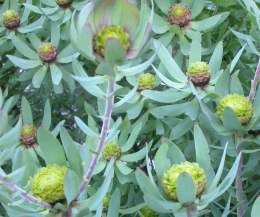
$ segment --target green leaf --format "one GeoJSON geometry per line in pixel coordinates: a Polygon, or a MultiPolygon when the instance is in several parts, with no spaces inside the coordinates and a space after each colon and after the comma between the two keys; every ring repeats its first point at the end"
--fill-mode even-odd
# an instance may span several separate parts
{"type": "Polygon", "coordinates": [[[171,167],[171,162],[168,158],[168,154],[169,146],[166,142],[162,144],[160,144],[160,147],[156,153],[154,160],[155,168],[156,173],[159,178],[161,178],[166,171],[171,167]]]}
{"type": "Polygon", "coordinates": [[[260,198],[258,195],[258,197],[254,203],[253,208],[252,206],[251,217],[258,217],[260,212],[260,198]]]}
{"type": "Polygon", "coordinates": [[[152,209],[159,213],[175,213],[181,208],[181,204],[179,203],[167,201],[163,199],[159,199],[154,196],[150,194],[145,194],[144,197],[144,199],[147,205],[152,209]]]}
{"type": "Polygon", "coordinates": [[[134,128],[131,132],[131,133],[128,139],[124,145],[123,144],[121,148],[122,152],[126,152],[132,148],[135,143],[138,136],[142,128],[143,124],[142,122],[139,122],[134,128]]]}
{"type": "Polygon", "coordinates": [[[76,146],[75,142],[74,142],[69,134],[65,128],[61,128],[60,134],[61,138],[65,151],[67,159],[70,164],[70,168],[72,168],[78,175],[80,178],[83,174],[83,170],[81,157],[79,151],[76,146]]]}
{"type": "Polygon", "coordinates": [[[192,32],[191,34],[192,40],[191,47],[190,45],[189,60],[189,64],[191,64],[198,61],[201,61],[201,57],[202,53],[201,54],[202,47],[201,42],[202,38],[201,37],[201,33],[199,32],[192,32]]]}
{"type": "Polygon", "coordinates": [[[183,204],[188,204],[194,202],[196,198],[196,192],[195,185],[193,181],[193,179],[188,173],[184,172],[185,173],[180,174],[177,179],[177,186],[176,184],[177,190],[177,197],[179,202],[183,204]]]}
{"type": "Polygon", "coordinates": [[[39,69],[34,75],[32,79],[32,83],[35,88],[40,88],[41,85],[44,79],[48,69],[48,67],[44,65],[45,66],[43,66],[40,68],[39,69]]]}
{"type": "Polygon", "coordinates": [[[86,203],[90,210],[96,210],[102,202],[103,199],[107,193],[111,184],[111,182],[114,176],[114,160],[111,160],[108,165],[105,173],[105,178],[101,186],[99,186],[98,190],[93,196],[88,199],[87,199],[85,203],[86,203]]]}
{"type": "Polygon", "coordinates": [[[131,162],[137,162],[141,160],[145,157],[147,149],[146,151],[146,147],[145,147],[143,148],[142,149],[131,154],[126,154],[126,155],[124,154],[121,158],[122,161],[131,162]]]}
{"type": "Polygon", "coordinates": [[[7,55],[8,58],[12,63],[20,68],[27,70],[25,69],[30,69],[35,68],[41,64],[42,63],[38,60],[31,60],[25,59],[10,55],[7,55]]]}
{"type": "Polygon", "coordinates": [[[38,57],[37,53],[28,46],[19,36],[11,35],[11,39],[13,44],[20,53],[24,56],[30,59],[37,59],[38,57]]]}
{"type": "Polygon", "coordinates": [[[111,197],[107,214],[107,217],[118,217],[119,215],[120,204],[121,198],[121,194],[119,189],[117,188],[113,193],[111,197]]]}
{"type": "Polygon", "coordinates": [[[180,82],[187,82],[187,78],[175,61],[172,57],[172,56],[163,44],[157,40],[154,40],[154,44],[156,48],[158,50],[157,54],[162,63],[169,73],[173,78],[180,82]]]}
{"type": "Polygon", "coordinates": [[[78,176],[74,171],[69,169],[64,179],[64,190],[67,202],[69,204],[74,200],[76,196],[79,191],[79,187],[81,182],[81,180],[78,176]]]}
{"type": "Polygon", "coordinates": [[[178,91],[172,88],[169,88],[169,89],[161,91],[151,90],[145,90],[141,92],[141,95],[145,97],[146,98],[151,99],[151,100],[163,103],[174,103],[179,101],[187,97],[190,93],[178,91]]]}
{"type": "Polygon", "coordinates": [[[134,170],[130,168],[129,168],[125,162],[120,161],[116,161],[116,165],[119,171],[124,175],[128,175],[134,170]]]}
{"type": "Polygon", "coordinates": [[[52,116],[51,113],[51,107],[50,102],[48,99],[45,104],[43,117],[42,121],[41,126],[46,129],[50,129],[51,125],[52,116]]]}
{"type": "Polygon", "coordinates": [[[138,169],[137,169],[135,173],[136,179],[138,183],[139,186],[145,195],[148,194],[152,195],[153,196],[159,200],[163,200],[163,197],[159,191],[159,190],[155,184],[151,182],[151,181],[145,174],[142,170],[138,169]]]}
{"type": "Polygon", "coordinates": [[[124,47],[122,45],[119,40],[110,38],[106,41],[105,48],[105,55],[104,55],[107,62],[110,63],[114,64],[119,63],[123,60],[126,54],[124,47]]]}
{"type": "Polygon", "coordinates": [[[227,107],[226,109],[225,107],[224,114],[224,118],[223,123],[225,128],[228,130],[232,131],[241,130],[242,128],[241,124],[239,120],[235,114],[232,110],[233,109],[231,109],[227,107]]]}
{"type": "Polygon", "coordinates": [[[220,42],[219,42],[215,48],[213,53],[210,59],[209,65],[210,67],[212,79],[215,79],[217,76],[221,66],[223,55],[223,41],[222,41],[220,42]]]}
{"type": "Polygon", "coordinates": [[[194,137],[196,153],[196,162],[198,162],[200,166],[204,169],[207,177],[207,183],[211,182],[213,180],[215,173],[214,175],[214,171],[211,165],[211,161],[209,145],[205,136],[198,124],[197,123],[194,127],[194,137]]]}
{"type": "Polygon", "coordinates": [[[233,59],[230,65],[230,73],[232,73],[240,58],[243,53],[244,49],[246,48],[247,44],[245,44],[239,51],[233,59]]]}
{"type": "Polygon", "coordinates": [[[52,45],[53,45],[57,48],[59,46],[60,38],[60,24],[57,22],[51,22],[51,41],[52,45]]]}
{"type": "Polygon", "coordinates": [[[48,165],[51,164],[66,165],[66,159],[64,151],[57,138],[56,138],[47,130],[41,127],[38,130],[37,136],[37,140],[39,144],[43,157],[45,161],[48,165]]]}
{"type": "Polygon", "coordinates": [[[28,101],[24,96],[22,99],[21,105],[22,117],[23,122],[24,126],[26,124],[33,124],[33,117],[31,107],[28,101]]]}
{"type": "Polygon", "coordinates": [[[204,31],[212,28],[224,21],[229,15],[231,13],[227,12],[224,12],[219,14],[205,19],[200,21],[192,22],[191,25],[192,28],[199,31],[204,31]]]}
{"type": "Polygon", "coordinates": [[[57,66],[59,65],[53,64],[51,66],[50,64],[51,76],[53,84],[58,85],[60,84],[62,77],[62,72],[60,68],[57,66]]]}

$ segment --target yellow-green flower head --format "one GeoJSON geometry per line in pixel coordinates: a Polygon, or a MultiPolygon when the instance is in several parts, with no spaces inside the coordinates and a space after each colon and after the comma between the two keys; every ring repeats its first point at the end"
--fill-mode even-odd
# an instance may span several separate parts
{"type": "Polygon", "coordinates": [[[42,43],[38,49],[38,54],[40,58],[43,61],[41,62],[47,63],[51,63],[55,61],[57,56],[57,52],[56,47],[53,46],[52,43],[43,43],[43,45],[42,43]]]}
{"type": "Polygon", "coordinates": [[[94,48],[95,52],[101,56],[104,56],[105,48],[106,44],[109,39],[115,39],[119,41],[125,50],[127,52],[130,46],[130,40],[129,35],[121,26],[115,25],[110,25],[112,26],[107,26],[103,28],[99,31],[96,34],[94,38],[94,48]]]}
{"type": "Polygon", "coordinates": [[[57,201],[61,200],[65,198],[64,189],[64,178],[66,174],[67,170],[67,168],[63,166],[59,166],[54,164],[55,165],[50,165],[46,167],[41,168],[34,177],[32,181],[32,192],[33,196],[37,197],[48,203],[53,203],[57,201]]]}
{"type": "Polygon", "coordinates": [[[173,200],[177,200],[177,179],[179,175],[185,172],[189,174],[193,179],[195,185],[196,191],[196,196],[200,196],[203,192],[206,186],[206,178],[204,170],[196,163],[193,163],[186,161],[180,164],[175,164],[167,171],[165,173],[162,179],[162,186],[166,194],[169,198],[173,200]]]}
{"type": "Polygon", "coordinates": [[[74,0],[56,0],[56,3],[62,8],[68,8],[70,6],[73,1],[74,0]]]}
{"type": "Polygon", "coordinates": [[[142,208],[141,209],[140,211],[141,213],[144,217],[159,217],[159,214],[154,211],[147,206],[146,206],[142,208]]]}
{"type": "Polygon", "coordinates": [[[31,147],[37,143],[37,137],[36,139],[37,130],[34,126],[30,124],[31,125],[24,125],[21,130],[20,135],[20,140],[21,144],[25,146],[26,148],[30,148],[31,147]]]}
{"type": "Polygon", "coordinates": [[[117,160],[118,159],[120,158],[121,154],[121,150],[119,146],[117,146],[119,145],[114,143],[110,143],[106,145],[103,151],[103,155],[104,159],[109,160],[113,158],[117,160]]]}
{"type": "Polygon", "coordinates": [[[191,20],[192,16],[191,14],[191,10],[185,5],[181,4],[175,4],[171,6],[168,13],[168,19],[171,24],[174,25],[174,24],[180,26],[180,27],[184,27],[188,25],[191,20]]]}
{"type": "Polygon", "coordinates": [[[138,87],[140,90],[153,89],[156,87],[156,79],[154,75],[150,73],[143,73],[145,74],[141,74],[138,78],[138,87]]]}
{"type": "Polygon", "coordinates": [[[204,86],[208,84],[210,80],[210,69],[209,65],[205,62],[201,62],[199,61],[191,64],[188,68],[187,74],[189,78],[194,84],[196,86],[204,86]]]}
{"type": "Polygon", "coordinates": [[[217,107],[217,113],[220,118],[223,119],[224,115],[224,111],[227,107],[231,109],[235,114],[239,120],[240,120],[241,124],[245,124],[249,122],[253,115],[253,106],[251,101],[245,97],[237,94],[232,94],[225,96],[220,102],[217,107]]]}
{"type": "Polygon", "coordinates": [[[103,207],[105,210],[108,209],[111,198],[109,194],[107,194],[103,199],[103,207]]]}
{"type": "Polygon", "coordinates": [[[20,25],[20,19],[19,15],[16,11],[12,10],[8,10],[3,13],[3,24],[7,29],[12,30],[17,29],[20,25]]]}

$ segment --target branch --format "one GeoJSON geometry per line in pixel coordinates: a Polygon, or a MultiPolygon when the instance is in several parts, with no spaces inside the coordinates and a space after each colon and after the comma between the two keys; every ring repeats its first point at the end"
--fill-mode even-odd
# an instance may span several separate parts
{"type": "Polygon", "coordinates": [[[106,109],[101,131],[98,143],[96,150],[95,155],[92,159],[91,163],[87,171],[83,181],[80,186],[80,190],[75,199],[75,201],[78,200],[79,196],[83,193],[91,180],[92,177],[102,151],[105,144],[106,137],[109,129],[109,126],[112,114],[114,102],[115,82],[114,80],[110,80],[109,83],[108,91],[107,92],[106,109]]]}
{"type": "Polygon", "coordinates": [[[29,194],[24,190],[15,184],[6,180],[7,177],[0,174],[0,184],[1,184],[12,192],[15,193],[19,194],[19,196],[28,202],[36,204],[45,209],[50,209],[51,207],[51,205],[29,194]]]}
{"type": "Polygon", "coordinates": [[[257,87],[260,80],[260,59],[256,70],[256,71],[255,75],[254,80],[251,81],[251,88],[249,96],[248,95],[249,100],[253,101],[256,95],[257,87]]]}

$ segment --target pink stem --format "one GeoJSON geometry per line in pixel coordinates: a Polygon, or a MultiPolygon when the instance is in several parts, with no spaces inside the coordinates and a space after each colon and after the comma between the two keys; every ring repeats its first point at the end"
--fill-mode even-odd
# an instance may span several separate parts
{"type": "Polygon", "coordinates": [[[259,61],[255,75],[254,80],[251,81],[251,88],[249,96],[248,95],[249,100],[253,101],[256,95],[257,87],[260,80],[260,59],[259,61]]]}
{"type": "Polygon", "coordinates": [[[75,199],[76,201],[80,195],[84,192],[92,177],[100,156],[102,152],[103,148],[105,144],[106,137],[109,129],[109,126],[112,114],[114,102],[115,82],[114,80],[110,80],[109,83],[108,93],[107,94],[106,109],[102,127],[101,132],[96,150],[95,155],[92,159],[91,163],[87,171],[83,181],[80,186],[80,190],[75,199]]]}
{"type": "Polygon", "coordinates": [[[43,208],[46,209],[50,209],[51,207],[51,205],[29,194],[24,190],[15,184],[6,180],[6,176],[0,175],[0,184],[1,184],[12,192],[14,193],[18,193],[20,197],[27,201],[28,202],[32,203],[37,204],[43,208]]]}

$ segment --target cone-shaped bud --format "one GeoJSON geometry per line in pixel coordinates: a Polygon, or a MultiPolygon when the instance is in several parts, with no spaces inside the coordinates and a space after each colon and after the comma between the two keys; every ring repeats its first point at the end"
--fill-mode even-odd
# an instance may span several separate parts
{"type": "Polygon", "coordinates": [[[4,12],[3,17],[3,24],[7,29],[12,30],[17,29],[20,25],[20,19],[19,15],[16,11],[12,10],[8,10],[4,12]]]}
{"type": "Polygon", "coordinates": [[[110,143],[106,145],[103,151],[103,155],[104,159],[109,160],[113,158],[117,160],[118,159],[120,158],[121,154],[121,150],[119,146],[117,144],[113,143],[110,143]]]}
{"type": "Polygon", "coordinates": [[[192,17],[190,9],[186,6],[182,4],[175,4],[171,6],[168,13],[168,19],[171,24],[174,25],[174,24],[180,26],[180,27],[184,27],[188,25],[191,20],[192,17]]]}
{"type": "Polygon", "coordinates": [[[130,41],[129,34],[120,26],[116,25],[113,25],[105,27],[104,28],[97,32],[94,38],[94,48],[95,52],[101,56],[104,56],[105,48],[106,44],[109,39],[115,39],[119,41],[122,46],[125,50],[127,52],[130,46],[130,41]]]}
{"type": "Polygon", "coordinates": [[[65,8],[71,7],[70,6],[73,1],[74,0],[56,0],[56,3],[60,6],[58,7],[65,8]]]}
{"type": "Polygon", "coordinates": [[[199,86],[202,87],[208,84],[210,80],[210,69],[209,65],[205,62],[195,62],[191,64],[188,69],[187,74],[189,78],[195,86],[199,86]]]}
{"type": "Polygon", "coordinates": [[[154,75],[150,73],[143,73],[145,74],[141,74],[138,78],[138,89],[141,90],[154,89],[156,86],[156,79],[154,75]]]}
{"type": "Polygon", "coordinates": [[[196,191],[196,196],[200,196],[203,192],[205,190],[206,182],[206,178],[204,170],[202,168],[201,169],[197,163],[191,163],[187,161],[180,164],[175,164],[167,171],[165,173],[162,179],[162,185],[165,192],[168,197],[172,200],[177,200],[177,179],[179,175],[185,172],[189,174],[193,179],[195,185],[196,191]]]}
{"type": "Polygon", "coordinates": [[[51,63],[55,61],[57,56],[57,52],[56,48],[51,44],[53,43],[43,43],[38,49],[38,54],[40,58],[43,61],[41,62],[47,63],[51,63]]]}
{"type": "Polygon", "coordinates": [[[48,203],[53,203],[57,201],[61,200],[65,198],[64,189],[64,178],[66,174],[67,170],[67,168],[63,166],[53,165],[49,165],[49,166],[41,168],[34,177],[32,181],[32,192],[33,196],[37,197],[48,203]]]}
{"type": "Polygon", "coordinates": [[[37,129],[32,125],[24,125],[21,130],[20,135],[20,143],[26,147],[27,148],[29,148],[33,146],[37,143],[37,137],[36,139],[37,129]]]}
{"type": "MultiPolygon", "coordinates": [[[[154,211],[147,206],[144,207],[140,210],[141,214],[145,217],[159,217],[159,214],[154,211]]],[[[137,216],[140,217],[142,216],[137,216]]]]}
{"type": "Polygon", "coordinates": [[[106,211],[108,209],[111,198],[109,194],[107,194],[103,199],[103,207],[106,211]]]}
{"type": "Polygon", "coordinates": [[[237,94],[232,94],[225,96],[220,102],[217,107],[217,113],[220,118],[223,119],[224,115],[224,111],[227,107],[231,109],[235,114],[239,120],[240,120],[241,124],[245,124],[249,122],[253,115],[253,106],[251,101],[245,97],[237,94]]]}

